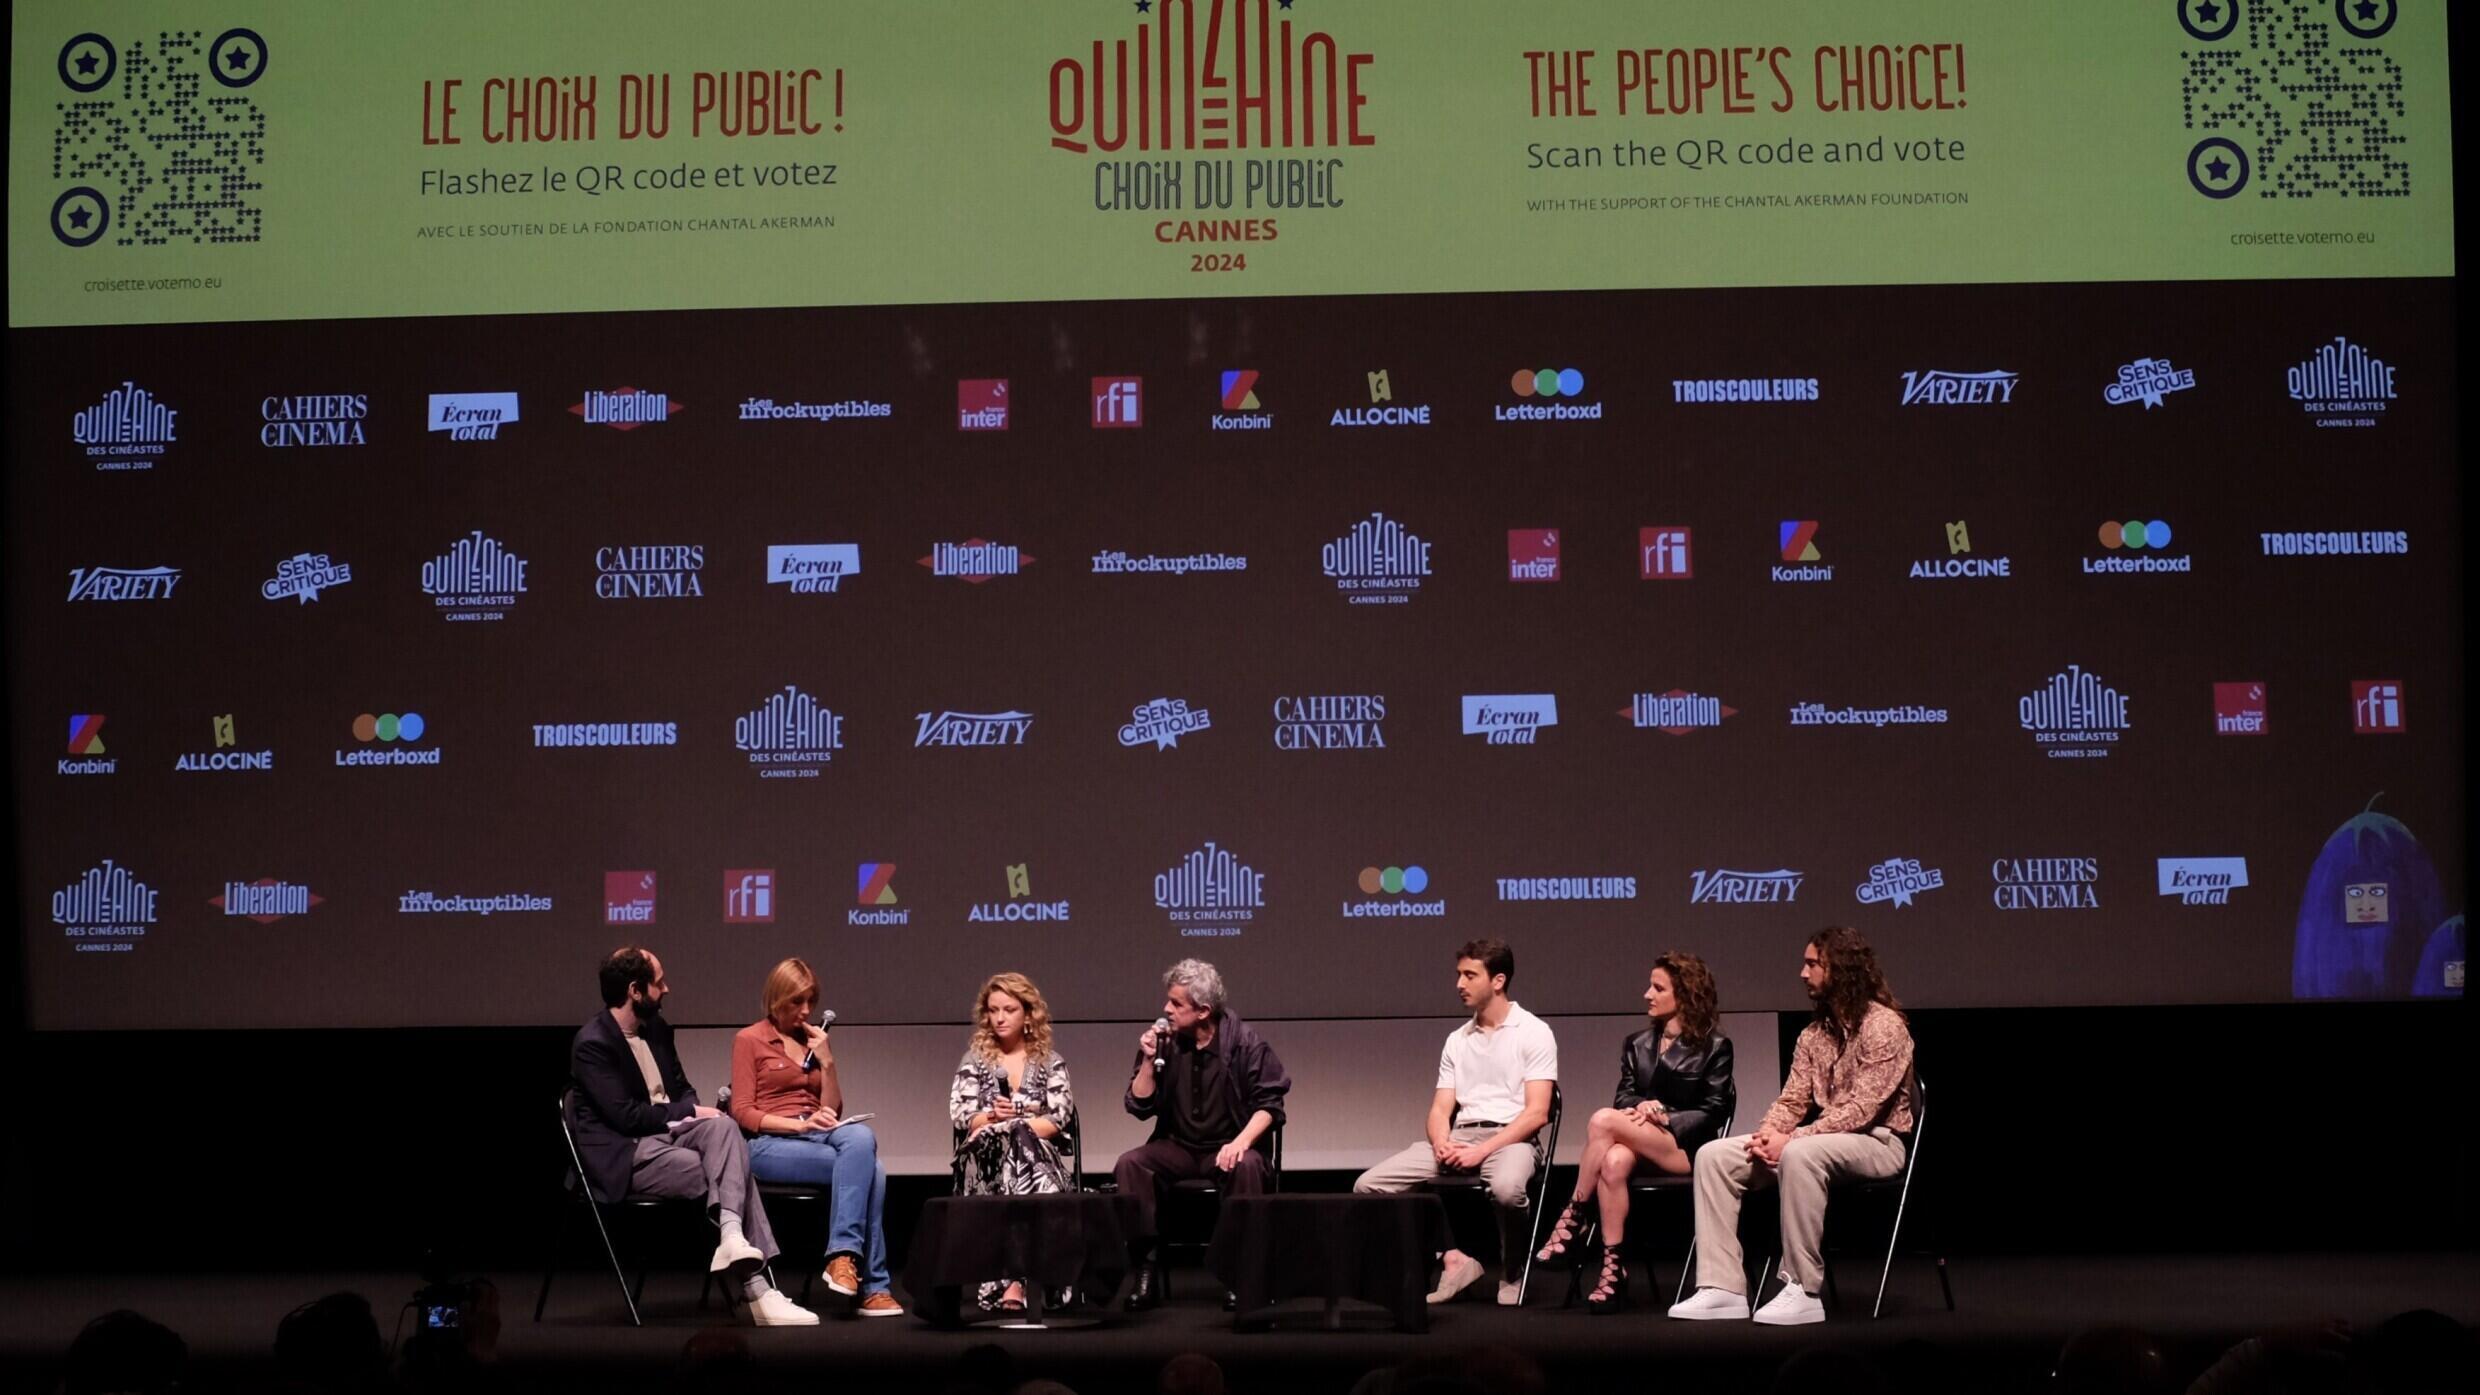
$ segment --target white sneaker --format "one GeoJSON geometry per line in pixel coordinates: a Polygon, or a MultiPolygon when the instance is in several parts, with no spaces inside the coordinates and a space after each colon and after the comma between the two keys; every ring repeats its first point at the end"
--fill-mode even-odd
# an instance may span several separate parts
{"type": "Polygon", "coordinates": [[[1700,1288],[1688,1298],[1668,1308],[1668,1316],[1675,1319],[1692,1320],[1739,1320],[1749,1318],[1750,1312],[1745,1296],[1717,1288],[1700,1288]]]}
{"type": "Polygon", "coordinates": [[[1478,1261],[1468,1256],[1462,1256],[1459,1262],[1450,1262],[1442,1274],[1437,1287],[1426,1296],[1429,1304],[1443,1304],[1483,1276],[1483,1267],[1478,1261]]]}
{"type": "Polygon", "coordinates": [[[1823,1301],[1795,1284],[1786,1283],[1782,1290],[1754,1313],[1752,1321],[1766,1325],[1799,1325],[1819,1323],[1825,1320],[1823,1301]]]}
{"type": "Polygon", "coordinates": [[[1501,1280],[1497,1286],[1496,1301],[1499,1306],[1515,1307],[1521,1304],[1521,1283],[1501,1280]]]}
{"type": "Polygon", "coordinates": [[[820,1320],[817,1314],[794,1303],[778,1290],[771,1288],[746,1305],[753,1324],[760,1326],[816,1326],[820,1320]]]}
{"type": "Polygon", "coordinates": [[[710,1264],[710,1272],[721,1273],[741,1268],[753,1268],[764,1263],[764,1255],[736,1232],[727,1233],[715,1251],[710,1264]]]}

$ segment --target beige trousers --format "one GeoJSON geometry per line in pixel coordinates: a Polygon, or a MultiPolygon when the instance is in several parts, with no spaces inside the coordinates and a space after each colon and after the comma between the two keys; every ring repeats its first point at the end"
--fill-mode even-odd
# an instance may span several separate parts
{"type": "Polygon", "coordinates": [[[1745,1294],[1745,1268],[1737,1225],[1744,1195],[1754,1186],[1778,1185],[1783,1277],[1814,1295],[1823,1286],[1822,1236],[1830,1184],[1841,1179],[1872,1180],[1893,1177],[1902,1169],[1906,1146],[1894,1133],[1881,1127],[1870,1132],[1810,1135],[1791,1139],[1784,1147],[1779,1168],[1763,1168],[1747,1153],[1747,1134],[1710,1141],[1697,1152],[1693,1168],[1696,1211],[1697,1286],[1745,1294]]]}
{"type": "MultiPolygon", "coordinates": [[[[1530,1248],[1531,1217],[1529,1189],[1539,1163],[1537,1138],[1503,1147],[1485,1157],[1477,1171],[1490,1192],[1502,1250],[1501,1271],[1510,1278],[1520,1272],[1530,1248]]],[[[1400,1193],[1446,1173],[1426,1140],[1408,1147],[1363,1173],[1353,1185],[1356,1193],[1400,1193]]],[[[1500,1124],[1455,1125],[1450,1131],[1450,1141],[1460,1144],[1480,1142],[1499,1131],[1500,1124]]]]}

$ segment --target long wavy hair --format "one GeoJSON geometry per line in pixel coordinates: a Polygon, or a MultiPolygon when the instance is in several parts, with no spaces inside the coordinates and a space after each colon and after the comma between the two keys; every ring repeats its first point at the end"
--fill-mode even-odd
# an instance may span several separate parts
{"type": "Polygon", "coordinates": [[[1858,930],[1847,926],[1828,926],[1810,937],[1828,972],[1827,991],[1815,1002],[1814,1019],[1841,1040],[1857,1030],[1871,1003],[1880,1003],[1900,1014],[1901,1006],[1883,975],[1871,946],[1858,930]]]}
{"type": "Polygon", "coordinates": [[[1676,1005],[1675,1019],[1680,1029],[1680,1039],[1687,1046],[1700,1046],[1711,1040],[1716,1031],[1719,1008],[1718,986],[1710,970],[1697,955],[1669,950],[1656,959],[1651,968],[1667,973],[1672,980],[1676,1005]]]}
{"type": "Polygon", "coordinates": [[[1003,971],[988,978],[977,993],[973,1013],[972,1049],[983,1059],[996,1061],[1002,1054],[987,1019],[988,1002],[992,992],[1003,992],[1017,999],[1026,1010],[1022,1035],[1029,1061],[1045,1060],[1051,1053],[1053,1041],[1051,1015],[1043,995],[1030,979],[1020,973],[1003,971]]]}

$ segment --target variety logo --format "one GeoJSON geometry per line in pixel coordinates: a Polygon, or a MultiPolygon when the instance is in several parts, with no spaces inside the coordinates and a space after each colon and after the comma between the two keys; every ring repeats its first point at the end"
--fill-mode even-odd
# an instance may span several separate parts
{"type": "Polygon", "coordinates": [[[2110,521],[2099,526],[2098,535],[2101,546],[2113,555],[2084,557],[2082,567],[2085,574],[2135,574],[2186,573],[2192,571],[2192,557],[2183,553],[2176,555],[2116,555],[2155,552],[2168,546],[2172,536],[2170,526],[2163,520],[2142,521],[2130,519],[2124,522],[2110,521]]]}
{"type": "Polygon", "coordinates": [[[1897,908],[1909,907],[1917,894],[1942,888],[1945,884],[1942,869],[1925,868],[1918,859],[1892,858],[1869,868],[1866,881],[1855,888],[1856,899],[1867,906],[1888,903],[1897,908]]]}
{"type": "Polygon", "coordinates": [[[2340,335],[2329,344],[2320,346],[2309,358],[2286,370],[2287,393],[2321,427],[2374,427],[2396,397],[2395,368],[2340,335]]]}
{"type": "Polygon", "coordinates": [[[1558,529],[1513,529],[1508,532],[1508,579],[1512,582],[1556,582],[1560,575],[1560,550],[1558,529]]]}
{"type": "Polygon", "coordinates": [[[1009,379],[965,379],[958,382],[957,391],[958,429],[962,431],[1005,431],[1009,425],[1009,379]]]}
{"type": "Polygon", "coordinates": [[[900,906],[893,884],[897,864],[886,862],[863,862],[857,866],[857,905],[847,911],[847,924],[853,926],[909,926],[910,909],[900,906]]]}
{"type": "Polygon", "coordinates": [[[512,392],[430,394],[426,430],[433,433],[445,432],[453,441],[497,440],[501,427],[520,421],[519,396],[512,392]]]}
{"type": "Polygon", "coordinates": [[[109,602],[166,600],[171,597],[183,574],[182,569],[158,566],[150,568],[71,568],[67,598],[69,602],[109,602]]]}
{"type": "Polygon", "coordinates": [[[2019,723],[2054,758],[2104,758],[2131,724],[2128,699],[2095,676],[2072,664],[2019,702],[2019,723]]]}
{"type": "Polygon", "coordinates": [[[1693,579],[1692,530],[1685,526],[1665,525],[1640,528],[1640,578],[1644,580],[1693,579]]]}
{"type": "Polygon", "coordinates": [[[1815,402],[1820,400],[1819,379],[1811,378],[1729,378],[1672,380],[1674,403],[1694,405],[1747,403],[1815,402]]]}
{"type": "Polygon", "coordinates": [[[1399,897],[1419,897],[1430,888],[1430,876],[1422,866],[1366,866],[1358,873],[1357,884],[1363,899],[1343,901],[1340,913],[1347,918],[1431,918],[1445,915],[1448,907],[1443,897],[1420,900],[1392,899],[1399,897]]]}
{"type": "Polygon", "coordinates": [[[2263,555],[2285,557],[2324,557],[2381,555],[2390,556],[2408,555],[2407,530],[2378,530],[2374,531],[2268,532],[2260,533],[2263,555]]]}
{"type": "Polygon", "coordinates": [[[1150,574],[1180,576],[1195,572],[1244,571],[1248,565],[1247,556],[1209,552],[1177,556],[1153,554],[1132,555],[1122,549],[1093,554],[1091,570],[1095,574],[1150,574]]]}
{"type": "Polygon", "coordinates": [[[1515,396],[1526,400],[1514,405],[1500,404],[1495,407],[1495,419],[1502,422],[1535,422],[1597,420],[1603,416],[1603,404],[1597,400],[1589,403],[1553,400],[1578,398],[1585,389],[1585,377],[1578,369],[1516,370],[1509,384],[1515,396]]]}
{"type": "Polygon", "coordinates": [[[1679,735],[1702,729],[1718,728],[1724,720],[1737,714],[1737,709],[1727,706],[1717,698],[1676,688],[1663,693],[1638,693],[1633,695],[1630,706],[1618,712],[1639,729],[1655,729],[1671,735],[1679,735]]]}
{"type": "Polygon", "coordinates": [[[1260,375],[1258,369],[1226,370],[1221,373],[1220,410],[1209,418],[1213,430],[1264,430],[1272,427],[1271,413],[1263,411],[1255,390],[1260,375]]]}
{"type": "Polygon", "coordinates": [[[2157,888],[2160,895],[2177,897],[2182,905],[2220,905],[2229,903],[2231,891],[2249,886],[2246,860],[2242,857],[2214,857],[2210,858],[2157,858],[2157,888]]]}
{"type": "Polygon", "coordinates": [[[2163,405],[2165,394],[2192,389],[2196,382],[2194,370],[2176,369],[2167,360],[2147,357],[2137,359],[2119,368],[2115,380],[2104,388],[2105,402],[2115,406],[2139,401],[2148,411],[2163,405]]]}
{"type": "Polygon", "coordinates": [[[1338,427],[1425,427],[1431,425],[1431,407],[1427,404],[1400,406],[1392,405],[1391,379],[1388,370],[1367,372],[1369,406],[1336,409],[1329,424],[1338,427]]]}
{"type": "Polygon", "coordinates": [[[782,692],[771,695],[760,707],[735,720],[735,744],[762,778],[816,778],[842,747],[842,718],[790,684],[782,692]]]}
{"type": "Polygon", "coordinates": [[[916,747],[1025,745],[1029,736],[1032,714],[1021,711],[989,713],[972,713],[949,711],[917,713],[916,747]]]}
{"type": "Polygon", "coordinates": [[[63,775],[98,775],[115,773],[118,760],[107,755],[100,733],[107,719],[104,714],[74,714],[68,720],[67,754],[78,759],[59,759],[56,772],[63,775]]]}
{"type": "Polygon", "coordinates": [[[1385,748],[1383,724],[1387,712],[1384,695],[1278,696],[1273,705],[1275,746],[1282,750],[1308,750],[1385,748]]]}
{"type": "Polygon", "coordinates": [[[1072,906],[1068,900],[1044,901],[1032,899],[1028,864],[1011,864],[1004,868],[1009,899],[1004,902],[980,902],[969,906],[967,922],[978,924],[1021,922],[1066,922],[1072,919],[1072,906]]]}
{"type": "Polygon", "coordinates": [[[307,914],[311,908],[323,903],[325,898],[312,892],[308,887],[277,879],[263,878],[252,882],[227,881],[219,894],[207,901],[225,916],[247,918],[261,924],[270,924],[280,919],[307,914]]]}
{"type": "Polygon", "coordinates": [[[67,938],[91,941],[122,941],[118,943],[88,943],[79,945],[78,950],[127,951],[156,923],[159,892],[107,858],[51,897],[51,917],[67,938]]]}
{"type": "Polygon", "coordinates": [[[892,403],[860,399],[854,399],[825,403],[792,402],[778,404],[773,398],[750,398],[741,403],[738,415],[741,421],[829,421],[890,418],[893,413],[892,403]]]}
{"type": "Polygon", "coordinates": [[[1408,602],[1431,572],[1431,544],[1377,511],[1343,535],[1321,547],[1322,571],[1353,604],[1399,604],[1408,602]]]}
{"type": "Polygon", "coordinates": [[[1832,565],[1824,564],[1815,540],[1820,524],[1815,520],[1782,520],[1778,528],[1778,547],[1781,563],[1772,567],[1771,576],[1775,582],[1829,582],[1834,574],[1832,565]]]}
{"type": "Polygon", "coordinates": [[[1956,372],[1944,370],[1919,371],[1905,371],[1902,375],[1904,383],[1900,401],[1902,406],[1978,406],[2010,404],[2020,374],[2008,371],[1956,372]]]}
{"type": "Polygon", "coordinates": [[[1950,555],[1942,559],[1915,560],[1910,566],[1910,579],[2005,579],[2011,575],[2011,558],[2002,556],[1992,558],[1973,556],[1967,524],[1961,520],[1945,524],[1945,534],[1950,555]]]}
{"type": "Polygon", "coordinates": [[[580,722],[536,724],[531,727],[533,744],[537,749],[575,749],[669,747],[677,744],[678,724],[674,722],[580,722]]]}
{"type": "Polygon", "coordinates": [[[723,874],[723,922],[727,924],[772,924],[775,920],[775,869],[726,869],[723,874]]]}
{"type": "Polygon", "coordinates": [[[934,542],[932,552],[918,560],[919,564],[931,569],[934,576],[959,578],[970,584],[982,584],[995,577],[1018,575],[1023,567],[1033,565],[1039,559],[1022,553],[1017,546],[995,543],[976,537],[961,543],[934,542]]]}
{"type": "Polygon", "coordinates": [[[1999,910],[2081,910],[2098,909],[2098,860],[2080,857],[2047,857],[2019,859],[1996,859],[1991,865],[1993,903],[1999,910]]]}
{"type": "Polygon", "coordinates": [[[304,552],[279,562],[273,577],[261,585],[262,597],[269,600],[280,600],[291,596],[304,606],[317,600],[325,589],[349,583],[353,579],[350,564],[332,562],[328,554],[304,552]]]}
{"type": "Polygon", "coordinates": [[[1142,379],[1136,376],[1093,377],[1091,384],[1092,426],[1098,429],[1128,429],[1142,426],[1142,379]]]}
{"type": "Polygon", "coordinates": [[[226,749],[237,745],[235,721],[229,713],[212,718],[211,729],[214,746],[211,750],[187,752],[176,757],[172,768],[177,772],[264,772],[272,769],[272,750],[246,751],[226,749]]]}
{"type": "Polygon", "coordinates": [[[653,871],[607,871],[604,875],[604,924],[609,925],[650,925],[655,923],[657,900],[657,876],[653,871]]]}
{"type": "Polygon", "coordinates": [[[570,413],[579,417],[585,424],[606,426],[619,431],[632,431],[643,425],[663,423],[684,409],[686,405],[674,402],[664,393],[644,391],[633,386],[610,391],[588,390],[580,401],[569,408],[570,413]]]}
{"type": "Polygon", "coordinates": [[[443,894],[428,890],[410,890],[400,895],[398,908],[399,914],[451,914],[487,916],[506,913],[542,913],[554,910],[553,897],[527,892],[518,892],[481,895],[454,893],[443,894]]]}
{"type": "Polygon", "coordinates": [[[2213,685],[2216,733],[2220,735],[2262,736],[2270,734],[2267,686],[2261,682],[2218,682],[2213,685]]]}
{"type": "Polygon", "coordinates": [[[1588,901],[1633,900],[1637,898],[1637,879],[1631,876],[1549,876],[1504,878],[1495,879],[1498,900],[1505,902],[1588,901]]]}
{"type": "Polygon", "coordinates": [[[421,566],[422,592],[431,596],[443,620],[471,622],[501,620],[527,589],[525,578],[528,562],[477,530],[421,566]]]}
{"type": "Polygon", "coordinates": [[[1242,935],[1264,907],[1264,876],[1210,840],[1153,880],[1154,903],[1183,937],[1226,937],[1242,935]]]}
{"type": "Polygon", "coordinates": [[[1696,871],[1692,873],[1691,904],[1767,904],[1795,902],[1804,877],[1803,873],[1780,869],[1769,872],[1745,872],[1728,870],[1696,871]]]}
{"type": "Polygon", "coordinates": [[[2403,684],[2398,680],[2383,679],[2379,680],[2355,680],[2352,684],[2353,723],[2355,734],[2401,734],[2407,730],[2404,703],[2403,684]]]}
{"type": "Polygon", "coordinates": [[[327,395],[271,396],[262,399],[261,445],[271,448],[359,446],[367,444],[363,424],[368,415],[367,394],[331,394],[327,395]]]}
{"type": "Polygon", "coordinates": [[[125,380],[121,386],[106,393],[100,402],[73,414],[72,438],[98,471],[152,470],[176,439],[178,411],[161,404],[151,393],[125,380]]]}
{"type": "Polygon", "coordinates": [[[596,549],[594,593],[600,599],[670,599],[702,597],[703,545],[605,547],[596,549]]]}
{"type": "Polygon", "coordinates": [[[351,728],[354,738],[361,743],[381,742],[379,749],[340,749],[335,752],[335,764],[339,766],[368,767],[421,765],[434,766],[442,764],[442,750],[436,746],[416,746],[427,733],[427,723],[419,713],[363,713],[356,717],[351,728]]]}
{"type": "Polygon", "coordinates": [[[1210,713],[1204,708],[1193,708],[1183,699],[1159,698],[1131,708],[1131,721],[1118,729],[1118,740],[1123,747],[1135,747],[1151,742],[1158,751],[1176,747],[1181,737],[1212,728],[1210,713]]]}
{"type": "Polygon", "coordinates": [[[1484,736],[1486,744],[1535,744],[1539,730],[1558,723],[1556,699],[1552,694],[1494,695],[1467,695],[1462,697],[1462,734],[1484,736]]]}
{"type": "Polygon", "coordinates": [[[835,593],[844,579],[858,574],[861,569],[858,544],[771,545],[767,548],[766,580],[769,585],[783,585],[796,594],[835,593]]]}
{"type": "Polygon", "coordinates": [[[1789,724],[1793,726],[1864,726],[1879,728],[1891,725],[1945,724],[1949,719],[1949,710],[1908,704],[1885,708],[1863,709],[1851,706],[1835,707],[1813,702],[1794,702],[1789,710],[1789,724]]]}

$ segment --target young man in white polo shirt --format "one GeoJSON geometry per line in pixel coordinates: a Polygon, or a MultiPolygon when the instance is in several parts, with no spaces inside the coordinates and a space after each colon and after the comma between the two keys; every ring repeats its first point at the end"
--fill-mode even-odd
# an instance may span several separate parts
{"type": "MultiPolygon", "coordinates": [[[[1479,1174],[1487,1184],[1499,1224],[1502,1272],[1496,1301],[1511,1307],[1519,1301],[1519,1277],[1531,1240],[1529,1184],[1541,1165],[1539,1133],[1548,1122],[1557,1074],[1556,1042],[1549,1026],[1507,996],[1515,966],[1511,949],[1496,939],[1480,939],[1461,946],[1456,957],[1456,991],[1473,1018],[1450,1033],[1444,1045],[1424,1142],[1409,1147],[1361,1175],[1353,1189],[1361,1194],[1401,1192],[1445,1174],[1479,1174]]],[[[1441,1279],[1428,1301],[1443,1303],[1481,1277],[1484,1266],[1457,1248],[1445,1253],[1441,1279]]]]}

